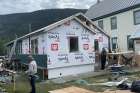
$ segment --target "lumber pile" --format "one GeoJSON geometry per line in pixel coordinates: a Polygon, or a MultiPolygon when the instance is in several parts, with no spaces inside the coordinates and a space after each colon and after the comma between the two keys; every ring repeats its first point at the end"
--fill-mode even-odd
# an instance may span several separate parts
{"type": "Polygon", "coordinates": [[[65,88],[51,91],[48,92],[50,93],[95,93],[97,92],[93,92],[85,89],[72,86],[72,87],[65,88]]]}
{"type": "Polygon", "coordinates": [[[78,88],[78,87],[73,86],[71,87],[61,89],[53,90],[54,91],[49,91],[49,93],[134,93],[128,90],[117,90],[113,91],[107,90],[103,92],[96,92],[88,90],[82,88],[78,88]]]}

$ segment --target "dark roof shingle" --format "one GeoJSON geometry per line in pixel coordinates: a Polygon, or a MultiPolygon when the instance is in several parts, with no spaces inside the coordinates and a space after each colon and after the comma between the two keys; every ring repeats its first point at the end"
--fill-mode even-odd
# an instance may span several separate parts
{"type": "Polygon", "coordinates": [[[119,11],[125,9],[138,5],[140,5],[140,0],[103,0],[105,1],[101,1],[101,2],[96,4],[92,6],[91,7],[86,13],[85,15],[91,19],[97,18],[105,15],[111,14],[111,13],[119,11]]]}

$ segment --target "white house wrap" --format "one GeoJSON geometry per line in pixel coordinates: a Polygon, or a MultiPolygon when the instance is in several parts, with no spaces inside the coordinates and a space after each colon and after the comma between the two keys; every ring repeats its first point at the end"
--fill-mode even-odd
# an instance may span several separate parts
{"type": "MultiPolygon", "coordinates": [[[[47,54],[47,68],[48,79],[61,77],[65,76],[72,75],[89,72],[94,71],[95,55],[95,38],[99,43],[98,47],[100,51],[103,47],[108,48],[109,46],[109,36],[105,33],[82,14],[80,13],[75,15],[74,15],[65,19],[48,26],[28,34],[22,37],[18,38],[18,40],[22,41],[22,48],[21,46],[22,53],[19,54],[29,54],[29,44],[30,44],[31,49],[31,53],[36,54],[47,54]],[[29,35],[31,41],[29,42],[29,35]]],[[[13,42],[11,42],[7,44],[7,46],[11,44],[13,42]]]]}

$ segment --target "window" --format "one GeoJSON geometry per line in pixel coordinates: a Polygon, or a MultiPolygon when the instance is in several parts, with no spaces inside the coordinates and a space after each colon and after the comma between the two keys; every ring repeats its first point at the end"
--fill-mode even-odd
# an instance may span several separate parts
{"type": "Polygon", "coordinates": [[[38,52],[38,40],[37,39],[33,39],[32,41],[31,39],[31,53],[33,54],[37,54],[38,52]]]}
{"type": "Polygon", "coordinates": [[[112,50],[115,50],[117,47],[117,37],[113,37],[112,40],[112,50]]]}
{"type": "Polygon", "coordinates": [[[16,54],[22,54],[22,41],[18,41],[20,42],[17,42],[15,53],[16,51],[16,54]]]}
{"type": "Polygon", "coordinates": [[[117,17],[112,17],[111,20],[111,30],[117,29],[117,17]]]}
{"type": "Polygon", "coordinates": [[[134,47],[134,43],[132,39],[130,39],[130,36],[132,35],[128,35],[127,38],[127,42],[128,50],[132,50],[134,47]]]}
{"type": "Polygon", "coordinates": [[[99,22],[98,20],[98,26],[103,29],[104,28],[103,21],[104,20],[100,20],[99,22]]]}
{"type": "Polygon", "coordinates": [[[78,37],[70,37],[69,40],[69,48],[70,52],[77,52],[79,50],[78,47],[78,37]]]}
{"type": "Polygon", "coordinates": [[[136,25],[140,24],[140,10],[136,11],[134,11],[134,24],[136,25]]]}

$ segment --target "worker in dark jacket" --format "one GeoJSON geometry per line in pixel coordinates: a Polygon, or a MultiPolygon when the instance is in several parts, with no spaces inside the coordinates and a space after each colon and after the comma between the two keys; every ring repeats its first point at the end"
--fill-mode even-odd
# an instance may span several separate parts
{"type": "Polygon", "coordinates": [[[107,53],[105,49],[106,48],[102,48],[101,57],[101,70],[104,70],[105,69],[106,61],[107,53]]]}

